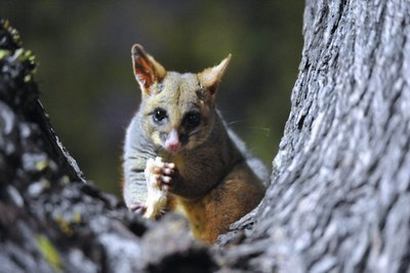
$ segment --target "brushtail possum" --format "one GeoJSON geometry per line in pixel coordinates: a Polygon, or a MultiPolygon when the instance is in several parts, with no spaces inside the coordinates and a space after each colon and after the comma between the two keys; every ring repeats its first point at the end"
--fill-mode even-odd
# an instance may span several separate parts
{"type": "Polygon", "coordinates": [[[217,65],[206,69],[199,73],[181,73],[168,71],[139,45],[135,44],[132,48],[132,62],[134,74],[142,93],[141,103],[138,111],[132,119],[126,133],[123,157],[123,172],[124,176],[123,195],[127,208],[154,220],[167,211],[179,211],[187,218],[194,236],[204,242],[211,243],[215,241],[219,234],[226,232],[231,224],[256,207],[264,195],[265,188],[262,182],[268,175],[262,163],[247,152],[243,143],[225,124],[215,105],[215,100],[218,86],[230,60],[230,55],[217,65]]]}

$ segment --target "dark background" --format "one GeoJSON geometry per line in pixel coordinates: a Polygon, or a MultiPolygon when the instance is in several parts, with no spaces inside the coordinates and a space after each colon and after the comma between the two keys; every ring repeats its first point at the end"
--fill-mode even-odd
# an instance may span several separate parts
{"type": "Polygon", "coordinates": [[[130,58],[130,46],[137,41],[169,70],[184,72],[197,72],[222,60],[228,53],[232,53],[232,61],[220,87],[218,97],[219,107],[228,123],[247,143],[249,148],[269,165],[277,148],[289,110],[291,90],[296,78],[302,43],[302,19],[304,2],[295,0],[267,1],[76,1],[16,1],[0,0],[0,16],[7,19],[20,31],[25,47],[33,50],[39,64],[36,75],[36,79],[42,92],[41,98],[62,141],[83,169],[87,178],[94,181],[105,190],[118,193],[121,174],[121,151],[125,128],[139,104],[140,92],[132,74],[130,58]]]}

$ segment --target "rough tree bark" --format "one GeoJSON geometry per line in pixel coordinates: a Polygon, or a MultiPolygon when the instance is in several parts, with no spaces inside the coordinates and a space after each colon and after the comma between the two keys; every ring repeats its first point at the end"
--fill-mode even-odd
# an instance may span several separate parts
{"type": "Polygon", "coordinates": [[[269,272],[273,266],[279,272],[409,272],[410,268],[410,123],[410,2],[397,0],[383,1],[326,0],[316,1],[309,0],[306,4],[304,19],[304,45],[299,75],[293,90],[291,111],[279,151],[274,160],[271,185],[255,217],[258,223],[242,244],[228,252],[233,267],[238,263],[238,268],[248,267],[253,271],[269,272]],[[248,258],[243,263],[244,253],[248,258]]]}
{"type": "Polygon", "coordinates": [[[166,221],[156,228],[132,214],[113,196],[102,193],[90,185],[86,184],[77,165],[58,140],[38,99],[38,91],[32,75],[35,65],[31,53],[21,48],[21,43],[17,33],[6,21],[0,21],[0,262],[0,272],[10,273],[29,272],[124,272],[162,271],[164,265],[172,271],[190,270],[194,264],[202,269],[198,272],[209,272],[214,264],[207,249],[186,236],[187,228],[180,219],[166,221]],[[170,239],[179,241],[177,245],[162,243],[170,239]],[[166,227],[173,230],[167,232],[166,227]],[[154,240],[161,240],[160,244],[154,240]]]}
{"type": "Polygon", "coordinates": [[[376,1],[333,0],[308,0],[306,4],[303,33],[305,38],[299,75],[292,93],[292,108],[278,152],[274,160],[271,184],[263,201],[256,210],[233,225],[232,231],[221,237],[218,246],[206,249],[186,235],[186,227],[180,218],[169,217],[158,223],[146,223],[128,212],[117,200],[84,183],[76,165],[58,142],[37,99],[37,89],[30,75],[34,65],[2,22],[0,32],[0,272],[7,272],[216,272],[410,272],[410,109],[410,39],[410,2],[404,0],[376,1]]]}

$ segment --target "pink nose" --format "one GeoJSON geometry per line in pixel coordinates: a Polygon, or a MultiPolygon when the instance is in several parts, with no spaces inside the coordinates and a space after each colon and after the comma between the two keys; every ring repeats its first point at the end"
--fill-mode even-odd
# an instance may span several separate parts
{"type": "Polygon", "coordinates": [[[181,147],[181,142],[180,144],[178,133],[176,129],[173,129],[169,134],[165,142],[165,147],[168,151],[173,152],[177,152],[181,147]]]}
{"type": "Polygon", "coordinates": [[[169,144],[166,146],[167,150],[171,151],[172,152],[176,152],[181,148],[181,144],[179,143],[171,143],[173,144],[169,144]]]}

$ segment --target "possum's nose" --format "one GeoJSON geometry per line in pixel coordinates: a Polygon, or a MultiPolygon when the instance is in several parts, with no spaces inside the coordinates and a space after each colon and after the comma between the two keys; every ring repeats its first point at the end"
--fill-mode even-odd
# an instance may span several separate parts
{"type": "Polygon", "coordinates": [[[176,129],[172,129],[170,133],[169,133],[165,142],[165,148],[170,152],[175,153],[179,151],[182,145],[181,144],[178,133],[176,129]]]}

